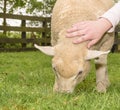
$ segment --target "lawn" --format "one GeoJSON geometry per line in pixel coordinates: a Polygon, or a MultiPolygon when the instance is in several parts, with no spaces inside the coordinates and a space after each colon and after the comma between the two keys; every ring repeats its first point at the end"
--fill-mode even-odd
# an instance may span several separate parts
{"type": "Polygon", "coordinates": [[[108,90],[107,93],[103,94],[97,93],[95,90],[95,72],[93,62],[92,65],[92,69],[90,73],[84,82],[80,83],[76,88],[73,94],[67,94],[53,93],[54,75],[52,71],[51,64],[51,57],[49,57],[43,54],[38,51],[34,52],[30,52],[0,53],[0,110],[120,110],[120,56],[118,53],[112,54],[109,55],[108,62],[108,66],[109,76],[111,83],[111,85],[108,90]]]}

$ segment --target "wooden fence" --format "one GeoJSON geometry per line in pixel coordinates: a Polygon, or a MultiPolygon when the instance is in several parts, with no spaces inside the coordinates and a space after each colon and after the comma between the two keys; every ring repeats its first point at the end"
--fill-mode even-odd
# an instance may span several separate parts
{"type": "Polygon", "coordinates": [[[1,37],[0,40],[0,51],[21,51],[26,50],[24,51],[31,50],[35,50],[34,46],[32,45],[28,47],[26,46],[31,43],[31,44],[36,43],[40,45],[50,45],[50,21],[51,21],[50,17],[44,17],[28,16],[18,15],[6,14],[0,13],[0,18],[7,19],[12,19],[21,20],[21,26],[17,27],[19,26],[6,26],[0,25],[0,30],[2,30],[4,32],[12,31],[21,32],[21,38],[11,38],[3,37],[5,38],[1,37]],[[42,26],[40,27],[26,27],[26,22],[27,20],[34,21],[38,21],[40,22],[42,26]],[[37,32],[41,33],[41,37],[39,38],[31,37],[33,38],[27,38],[27,34],[25,33],[30,32],[32,33],[37,32]],[[15,44],[17,43],[21,44],[21,47],[17,48],[10,48],[12,47],[7,48],[2,44],[9,44],[13,45],[15,44]]]}
{"type": "MultiPolygon", "coordinates": [[[[6,31],[16,31],[21,32],[21,38],[0,38],[0,51],[20,51],[35,50],[35,49],[32,44],[31,47],[27,47],[28,44],[33,43],[31,44],[36,43],[40,45],[50,45],[50,23],[51,19],[48,17],[44,17],[28,16],[18,15],[6,14],[0,13],[0,18],[5,19],[14,19],[21,20],[21,25],[20,27],[12,26],[1,26],[0,24],[0,30],[8,32],[6,31]],[[42,26],[43,27],[26,27],[26,22],[27,20],[36,21],[37,21],[41,22],[42,26]],[[27,38],[26,33],[27,32],[40,32],[42,34],[41,37],[42,38],[27,38]],[[15,44],[17,43],[21,44],[21,47],[17,48],[13,48],[9,47],[10,48],[5,48],[3,44],[9,44],[13,45],[15,44]]],[[[120,29],[120,25],[118,25],[115,30],[115,42],[113,47],[112,52],[119,52],[120,50],[120,39],[119,35],[120,29]]]]}

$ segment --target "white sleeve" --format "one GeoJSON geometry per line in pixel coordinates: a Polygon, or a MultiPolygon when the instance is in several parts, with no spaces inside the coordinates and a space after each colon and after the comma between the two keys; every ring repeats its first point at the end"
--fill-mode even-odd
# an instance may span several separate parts
{"type": "Polygon", "coordinates": [[[120,0],[119,2],[114,5],[114,6],[101,16],[102,17],[103,17],[107,19],[111,22],[113,26],[108,32],[113,32],[117,24],[119,23],[120,19],[120,0]]]}

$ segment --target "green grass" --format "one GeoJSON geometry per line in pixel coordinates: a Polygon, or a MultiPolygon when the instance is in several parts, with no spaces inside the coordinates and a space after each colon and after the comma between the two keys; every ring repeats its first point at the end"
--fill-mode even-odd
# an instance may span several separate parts
{"type": "Polygon", "coordinates": [[[73,94],[67,94],[53,93],[54,75],[52,71],[51,64],[51,57],[49,57],[37,51],[38,52],[31,52],[9,53],[0,53],[0,110],[120,110],[120,55],[116,53],[117,54],[110,54],[108,60],[108,64],[109,76],[111,83],[111,85],[108,90],[107,93],[103,94],[97,93],[95,90],[95,75],[94,66],[92,63],[92,69],[89,75],[84,82],[80,83],[76,88],[73,94]]]}

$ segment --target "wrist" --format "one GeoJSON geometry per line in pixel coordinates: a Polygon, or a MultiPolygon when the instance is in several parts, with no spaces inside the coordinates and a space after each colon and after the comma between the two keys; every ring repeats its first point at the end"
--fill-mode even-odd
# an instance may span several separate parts
{"type": "Polygon", "coordinates": [[[112,28],[112,24],[108,19],[104,18],[100,18],[99,20],[98,18],[98,21],[102,26],[105,31],[107,31],[112,28]]]}

